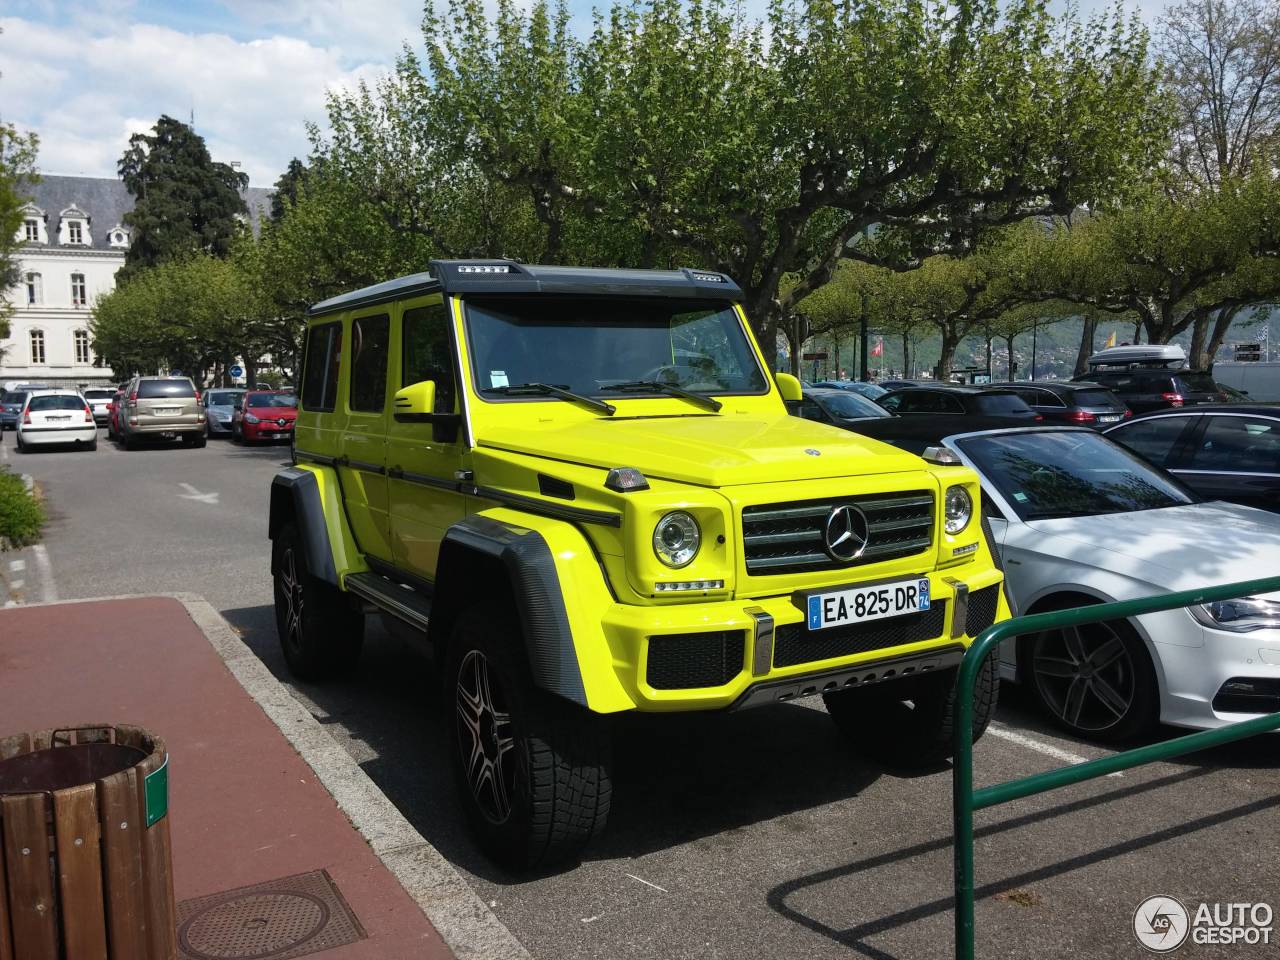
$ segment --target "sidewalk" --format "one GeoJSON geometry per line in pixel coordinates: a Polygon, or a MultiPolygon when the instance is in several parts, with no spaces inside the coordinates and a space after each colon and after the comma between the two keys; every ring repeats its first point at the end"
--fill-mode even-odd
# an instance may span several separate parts
{"type": "MultiPolygon", "coordinates": [[[[420,907],[348,819],[313,770],[232,672],[182,600],[171,598],[140,598],[15,607],[0,610],[0,735],[51,727],[93,723],[138,724],[164,737],[170,752],[170,813],[177,901],[181,902],[323,869],[357,921],[331,943],[366,936],[340,946],[326,948],[322,939],[287,956],[315,955],[330,960],[365,958],[448,958],[453,956],[420,907]]],[[[222,957],[281,955],[275,952],[217,953],[222,957]]]]}

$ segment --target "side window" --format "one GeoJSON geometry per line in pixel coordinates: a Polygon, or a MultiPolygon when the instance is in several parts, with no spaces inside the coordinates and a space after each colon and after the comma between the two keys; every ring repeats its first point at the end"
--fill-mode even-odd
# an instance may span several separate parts
{"type": "Polygon", "coordinates": [[[829,422],[830,419],[819,405],[811,399],[806,399],[801,402],[799,409],[799,416],[805,419],[820,422],[829,422]]]}
{"type": "Polygon", "coordinates": [[[1258,418],[1214,416],[1209,418],[1209,422],[1199,444],[1193,452],[1189,469],[1196,470],[1273,473],[1280,472],[1280,422],[1258,418]]]}
{"type": "Polygon", "coordinates": [[[1109,432],[1108,437],[1121,443],[1150,462],[1159,466],[1164,465],[1186,426],[1186,417],[1160,417],[1154,419],[1138,421],[1109,432]]]}
{"type": "Polygon", "coordinates": [[[390,323],[389,316],[385,315],[357,318],[352,321],[351,344],[351,369],[349,407],[352,411],[379,413],[383,411],[385,404],[390,323]]]}
{"type": "Polygon", "coordinates": [[[890,395],[880,398],[877,402],[888,411],[895,413],[899,412],[903,402],[903,395],[890,395]]]}
{"type": "Polygon", "coordinates": [[[948,414],[964,414],[964,407],[960,400],[955,397],[939,394],[938,397],[938,412],[948,414]]]}
{"type": "Polygon", "coordinates": [[[453,359],[448,331],[448,311],[443,303],[404,311],[403,322],[401,387],[430,379],[436,384],[435,413],[450,413],[454,411],[455,384],[453,359]]]}
{"type": "Polygon", "coordinates": [[[302,403],[305,411],[332,412],[335,404],[342,345],[342,326],[340,321],[312,327],[308,332],[304,361],[302,403]]]}

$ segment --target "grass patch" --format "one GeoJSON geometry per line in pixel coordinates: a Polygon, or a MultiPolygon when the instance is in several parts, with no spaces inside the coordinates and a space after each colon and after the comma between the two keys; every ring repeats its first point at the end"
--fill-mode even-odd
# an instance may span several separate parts
{"type": "Polygon", "coordinates": [[[21,477],[6,468],[0,468],[0,548],[18,548],[37,542],[46,518],[41,504],[27,489],[21,477]]]}

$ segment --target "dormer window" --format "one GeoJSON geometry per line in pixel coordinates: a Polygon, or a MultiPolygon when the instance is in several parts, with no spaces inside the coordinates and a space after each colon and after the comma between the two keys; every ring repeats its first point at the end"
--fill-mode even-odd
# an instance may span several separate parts
{"type": "Polygon", "coordinates": [[[112,248],[126,248],[128,245],[128,234],[123,228],[117,225],[108,233],[108,240],[112,248]]]}
{"type": "Polygon", "coordinates": [[[92,241],[89,228],[89,215],[74,205],[62,211],[60,215],[60,231],[59,242],[64,245],[71,245],[92,246],[92,241]]]}
{"type": "Polygon", "coordinates": [[[47,244],[48,240],[46,233],[46,216],[45,211],[31,203],[27,203],[22,209],[22,223],[15,239],[19,242],[47,244]]]}
{"type": "Polygon", "coordinates": [[[24,238],[26,242],[38,242],[39,238],[39,220],[32,218],[24,219],[24,238]]]}

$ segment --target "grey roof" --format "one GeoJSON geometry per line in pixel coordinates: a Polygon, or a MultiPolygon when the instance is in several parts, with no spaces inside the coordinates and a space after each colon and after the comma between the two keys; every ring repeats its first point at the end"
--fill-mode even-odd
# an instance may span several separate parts
{"type": "Polygon", "coordinates": [[[447,294],[558,294],[608,296],[675,297],[735,300],[743,296],[740,287],[727,275],[711,271],[683,269],[657,270],[530,265],[508,260],[432,260],[430,273],[419,273],[367,287],[331,298],[313,306],[308,314],[314,316],[381,303],[441,290],[447,294]]]}
{"type": "MultiPolygon", "coordinates": [[[[124,223],[124,215],[134,207],[133,198],[120,179],[51,175],[41,175],[40,182],[32,188],[32,203],[44,211],[49,237],[55,238],[61,211],[74,206],[89,216],[92,249],[102,250],[117,249],[111,247],[108,234],[112,227],[124,223]]],[[[250,187],[241,193],[249,209],[251,225],[256,235],[262,216],[269,216],[273,189],[250,187]]],[[[57,246],[56,240],[48,246],[57,246]]]]}

